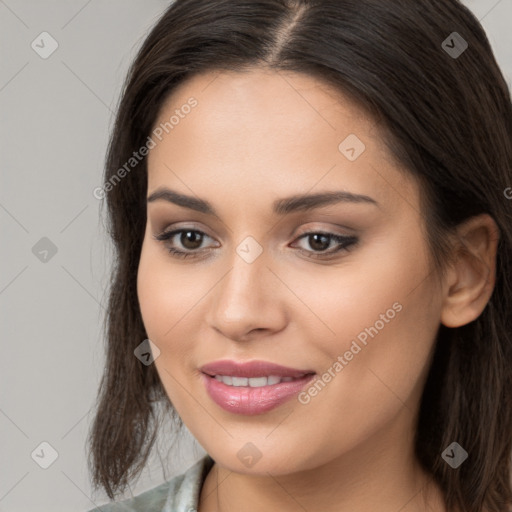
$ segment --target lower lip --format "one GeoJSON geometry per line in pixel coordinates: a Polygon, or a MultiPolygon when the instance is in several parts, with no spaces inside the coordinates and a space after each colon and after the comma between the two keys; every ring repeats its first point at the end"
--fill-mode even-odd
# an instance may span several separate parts
{"type": "Polygon", "coordinates": [[[257,387],[242,386],[238,387],[227,385],[206,374],[202,374],[206,389],[209,395],[215,403],[225,410],[232,413],[247,415],[253,415],[260,414],[275,408],[287,401],[300,392],[317,374],[313,374],[307,375],[299,379],[272,385],[257,387]]]}

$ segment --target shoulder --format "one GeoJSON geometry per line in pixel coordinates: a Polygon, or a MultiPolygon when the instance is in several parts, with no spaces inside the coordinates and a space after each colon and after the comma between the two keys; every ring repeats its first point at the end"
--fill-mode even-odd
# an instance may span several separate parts
{"type": "Polygon", "coordinates": [[[209,455],[206,455],[190,467],[183,473],[160,485],[142,493],[132,498],[118,502],[112,502],[92,509],[88,512],[172,512],[186,510],[197,510],[200,491],[202,485],[207,474],[215,462],[209,455]]]}

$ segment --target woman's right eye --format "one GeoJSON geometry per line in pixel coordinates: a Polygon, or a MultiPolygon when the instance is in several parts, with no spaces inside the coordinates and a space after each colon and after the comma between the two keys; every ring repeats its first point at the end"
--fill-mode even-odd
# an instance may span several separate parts
{"type": "Polygon", "coordinates": [[[182,228],[180,229],[164,232],[158,235],[154,236],[155,239],[163,242],[169,252],[174,256],[183,258],[190,257],[197,257],[199,251],[197,251],[205,237],[210,238],[208,235],[201,231],[193,229],[182,228]],[[178,239],[180,244],[187,250],[183,250],[175,247],[173,240],[178,234],[182,235],[178,239]]]}

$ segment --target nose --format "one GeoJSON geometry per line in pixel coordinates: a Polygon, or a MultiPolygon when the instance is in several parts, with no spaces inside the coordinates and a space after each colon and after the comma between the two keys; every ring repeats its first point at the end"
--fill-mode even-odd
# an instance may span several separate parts
{"type": "Polygon", "coordinates": [[[270,268],[268,259],[264,251],[255,261],[248,263],[235,252],[230,262],[231,266],[214,288],[210,296],[210,305],[206,316],[206,320],[210,326],[228,338],[237,341],[248,340],[258,336],[266,336],[279,331],[285,327],[287,319],[285,304],[285,293],[283,285],[270,268]]]}

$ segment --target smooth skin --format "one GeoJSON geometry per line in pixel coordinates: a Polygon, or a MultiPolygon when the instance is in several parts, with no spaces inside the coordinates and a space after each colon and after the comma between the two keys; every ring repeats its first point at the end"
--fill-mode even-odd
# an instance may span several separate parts
{"type": "Polygon", "coordinates": [[[494,286],[498,230],[492,218],[483,214],[462,225],[453,245],[457,260],[439,280],[429,262],[419,184],[393,161],[376,124],[346,98],[312,77],[257,68],[244,72],[207,72],[186,81],[168,98],[154,127],[164,122],[193,96],[199,103],[152,148],[148,157],[148,196],[163,187],[209,202],[218,215],[204,214],[162,199],[147,203],[148,220],[138,272],[138,295],[146,333],[162,352],[154,362],[169,398],[192,434],[216,462],[201,489],[199,512],[334,511],[382,512],[445,511],[440,491],[420,468],[413,452],[415,421],[439,324],[457,328],[477,318],[486,306],[494,286]],[[348,351],[359,333],[375,324],[397,302],[403,307],[306,405],[294,398],[269,412],[247,417],[222,410],[207,394],[198,367],[218,359],[264,360],[299,369],[312,369],[320,376],[348,351]],[[366,195],[376,202],[341,202],[282,215],[272,212],[273,201],[291,196],[336,191],[366,195]],[[338,147],[352,133],[365,144],[365,150],[352,162],[338,147]],[[236,250],[247,237],[253,237],[263,252],[250,264],[236,250]],[[253,466],[247,467],[236,454],[250,442],[262,456],[253,466]],[[357,243],[334,254],[339,245],[334,239],[312,236],[317,232],[357,237],[357,243]],[[176,229],[186,230],[167,241],[154,240],[156,235],[176,229]],[[169,247],[195,254],[183,259],[169,253],[169,247]]]}

